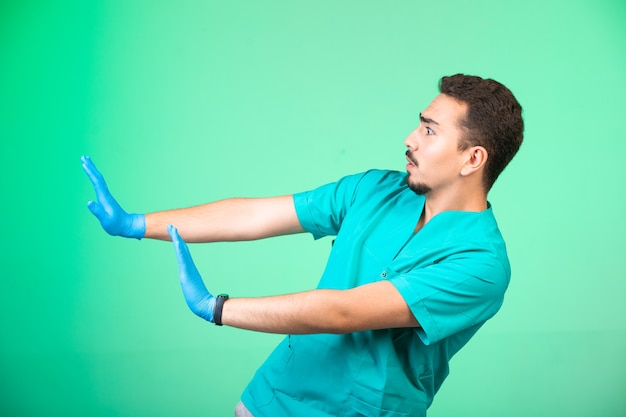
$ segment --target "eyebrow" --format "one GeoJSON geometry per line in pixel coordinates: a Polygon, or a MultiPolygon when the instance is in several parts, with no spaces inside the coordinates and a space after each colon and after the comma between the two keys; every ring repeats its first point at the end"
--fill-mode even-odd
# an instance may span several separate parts
{"type": "Polygon", "coordinates": [[[419,116],[421,122],[435,125],[440,125],[435,121],[433,119],[427,118],[422,115],[422,113],[420,113],[419,116]]]}

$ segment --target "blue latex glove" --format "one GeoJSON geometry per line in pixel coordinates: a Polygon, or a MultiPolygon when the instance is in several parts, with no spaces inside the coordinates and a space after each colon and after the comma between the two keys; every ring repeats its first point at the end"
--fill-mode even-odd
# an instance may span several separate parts
{"type": "Polygon", "coordinates": [[[91,201],[88,202],[88,208],[99,220],[104,230],[111,235],[118,236],[141,239],[145,234],[145,215],[141,214],[130,214],[125,212],[112,196],[109,191],[103,176],[97,169],[93,163],[90,157],[84,156],[81,159],[83,168],[93,185],[96,193],[97,202],[91,201]]]}
{"type": "Polygon", "coordinates": [[[206,288],[200,275],[193,261],[187,245],[179,235],[177,230],[173,225],[168,225],[168,232],[173,242],[177,257],[179,268],[179,275],[184,297],[188,306],[192,312],[210,322],[214,322],[214,313],[216,297],[212,296],[206,288]]]}

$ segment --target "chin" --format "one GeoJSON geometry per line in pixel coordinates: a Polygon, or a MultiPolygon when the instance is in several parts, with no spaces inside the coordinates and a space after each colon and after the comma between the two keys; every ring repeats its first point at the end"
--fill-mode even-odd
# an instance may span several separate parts
{"type": "Polygon", "coordinates": [[[423,183],[414,181],[411,181],[410,177],[407,177],[407,184],[410,189],[414,192],[419,195],[424,195],[431,191],[431,188],[427,185],[423,183]]]}

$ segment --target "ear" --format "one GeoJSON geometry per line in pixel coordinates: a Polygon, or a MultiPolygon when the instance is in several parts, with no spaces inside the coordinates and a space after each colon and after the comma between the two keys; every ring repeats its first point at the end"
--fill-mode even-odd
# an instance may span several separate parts
{"type": "Polygon", "coordinates": [[[485,148],[481,146],[475,146],[469,148],[464,152],[467,157],[466,161],[461,171],[461,176],[467,176],[482,169],[486,163],[488,158],[488,154],[485,148]]]}

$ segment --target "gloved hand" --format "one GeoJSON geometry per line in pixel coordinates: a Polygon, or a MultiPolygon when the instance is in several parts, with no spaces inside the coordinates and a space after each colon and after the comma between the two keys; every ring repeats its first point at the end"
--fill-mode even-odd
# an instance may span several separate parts
{"type": "Polygon", "coordinates": [[[118,236],[141,239],[145,234],[145,215],[141,214],[127,214],[116,201],[110,193],[102,174],[97,170],[90,157],[84,155],[81,159],[83,168],[93,185],[96,193],[97,202],[91,201],[88,202],[88,208],[99,220],[104,230],[111,235],[118,236]]]}
{"type": "Polygon", "coordinates": [[[179,266],[179,277],[184,296],[188,306],[192,312],[210,322],[214,322],[214,313],[216,297],[212,296],[206,288],[200,275],[193,261],[187,245],[179,235],[177,230],[173,225],[168,225],[168,232],[173,242],[176,253],[179,266]]]}

